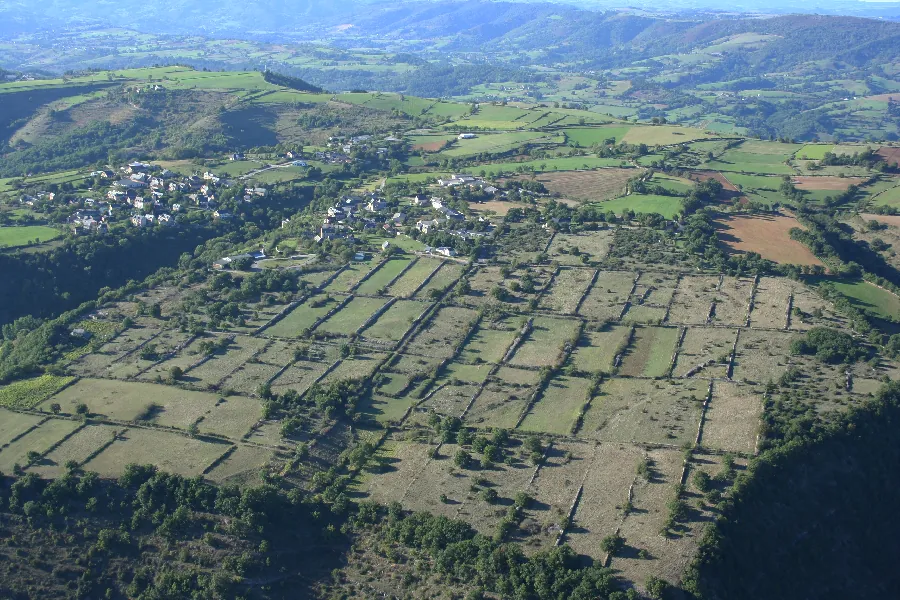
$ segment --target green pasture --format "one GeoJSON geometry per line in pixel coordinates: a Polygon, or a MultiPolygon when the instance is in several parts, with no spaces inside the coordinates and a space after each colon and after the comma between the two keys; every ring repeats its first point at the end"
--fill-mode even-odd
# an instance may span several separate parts
{"type": "Polygon", "coordinates": [[[53,240],[61,236],[60,230],[45,226],[10,226],[8,227],[0,227],[0,248],[10,248],[31,245],[36,239],[40,242],[45,242],[53,240]]]}
{"type": "Polygon", "coordinates": [[[621,214],[626,210],[631,210],[637,213],[657,213],[666,218],[672,218],[682,210],[681,197],[655,195],[651,194],[633,194],[594,204],[599,208],[605,211],[612,211],[617,214],[621,214]]]}

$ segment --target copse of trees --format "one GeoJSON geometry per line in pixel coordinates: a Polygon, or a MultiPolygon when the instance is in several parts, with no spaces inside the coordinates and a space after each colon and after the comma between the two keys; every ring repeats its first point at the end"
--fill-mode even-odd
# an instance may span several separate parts
{"type": "MultiPolygon", "coordinates": [[[[281,590],[284,569],[289,568],[303,578],[314,573],[314,564],[321,563],[320,543],[337,538],[334,515],[325,505],[296,491],[286,492],[271,484],[243,488],[214,486],[200,477],[190,478],[160,472],[153,466],[128,465],[119,480],[101,480],[96,473],[82,473],[74,462],[55,480],[43,480],[32,473],[16,478],[0,478],[0,513],[10,540],[31,539],[32,543],[20,549],[20,556],[42,557],[42,563],[64,549],[69,557],[65,564],[42,573],[47,588],[67,589],[67,595],[84,598],[115,597],[148,598],[216,598],[241,596],[254,579],[271,578],[276,583],[259,597],[283,597],[288,588],[297,594],[296,581],[281,590]],[[215,569],[203,560],[203,554],[216,553],[215,569]],[[178,553],[179,560],[166,559],[166,552],[178,553]]],[[[0,588],[18,598],[27,593],[23,577],[7,577],[0,584],[0,588]]]]}
{"type": "Polygon", "coordinates": [[[869,354],[868,348],[848,334],[834,329],[823,327],[814,327],[808,331],[804,337],[794,341],[791,345],[791,353],[813,355],[824,363],[850,363],[865,359],[869,354]]]}

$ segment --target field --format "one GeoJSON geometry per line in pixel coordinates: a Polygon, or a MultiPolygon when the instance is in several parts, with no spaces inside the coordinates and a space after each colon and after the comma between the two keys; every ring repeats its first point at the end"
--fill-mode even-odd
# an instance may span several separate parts
{"type": "Polygon", "coordinates": [[[362,333],[363,337],[389,342],[399,341],[410,327],[415,319],[423,313],[428,305],[417,301],[398,300],[372,324],[367,327],[362,333]]]}
{"type": "Polygon", "coordinates": [[[866,182],[866,178],[846,177],[812,176],[799,176],[793,178],[793,182],[796,188],[803,190],[822,190],[837,191],[844,192],[851,185],[859,186],[866,182]]]}
{"type": "Polygon", "coordinates": [[[582,337],[577,347],[572,352],[572,364],[581,371],[610,373],[613,368],[613,363],[617,354],[624,346],[628,339],[630,332],[630,327],[618,326],[611,326],[601,331],[586,332],[582,337]]]}
{"type": "Polygon", "coordinates": [[[460,353],[460,360],[469,363],[478,363],[483,362],[494,364],[502,360],[517,334],[518,330],[512,323],[504,323],[495,328],[489,328],[482,325],[472,334],[460,353]]]}
{"type": "Polygon", "coordinates": [[[598,203],[597,207],[605,211],[611,211],[620,216],[626,209],[638,213],[656,213],[670,219],[675,217],[682,209],[681,198],[676,196],[666,196],[651,194],[632,194],[598,203]]]}
{"type": "Polygon", "coordinates": [[[790,238],[789,231],[793,227],[804,228],[794,217],[784,215],[768,216],[733,216],[720,219],[720,238],[731,251],[740,253],[755,252],[765,258],[782,264],[821,265],[821,261],[803,244],[790,238]]]}
{"type": "Polygon", "coordinates": [[[618,373],[625,376],[662,377],[668,373],[681,331],[677,328],[665,327],[640,327],[635,329],[632,342],[624,354],[618,373]]]}
{"type": "Polygon", "coordinates": [[[623,137],[621,141],[630,144],[665,145],[678,144],[712,137],[711,135],[697,129],[662,125],[663,126],[645,127],[632,127],[623,137]]]}
{"type": "Polygon", "coordinates": [[[412,296],[422,284],[429,275],[441,266],[441,262],[424,258],[419,258],[386,292],[392,296],[407,298],[412,296]]]}
{"type": "Polygon", "coordinates": [[[361,327],[380,309],[386,304],[387,300],[376,298],[355,297],[337,312],[323,322],[315,329],[318,332],[347,336],[354,334],[361,327]]]}
{"type": "Polygon", "coordinates": [[[777,381],[789,367],[791,362],[790,343],[798,338],[797,334],[765,331],[756,331],[751,329],[742,331],[738,339],[732,377],[736,381],[740,381],[753,385],[761,385],[771,381],[777,381]]]}
{"type": "Polygon", "coordinates": [[[900,298],[888,291],[862,280],[853,281],[828,278],[812,279],[812,283],[820,283],[824,281],[830,281],[838,291],[850,299],[852,303],[862,310],[879,317],[887,319],[894,319],[900,312],[900,298]]]}
{"type": "Polygon", "coordinates": [[[29,451],[34,451],[44,454],[53,446],[77,430],[81,426],[77,421],[60,419],[48,419],[22,437],[4,445],[0,451],[0,472],[7,473],[12,472],[17,464],[23,466],[28,464],[27,456],[29,451]]]}
{"type": "Polygon", "coordinates": [[[608,230],[601,230],[575,234],[567,233],[557,233],[553,238],[547,252],[554,260],[564,265],[583,265],[585,260],[594,261],[601,260],[607,256],[612,238],[612,232],[608,230]]]}
{"type": "Polygon", "coordinates": [[[230,445],[197,440],[180,434],[142,429],[129,429],[117,437],[116,441],[84,465],[85,470],[94,471],[104,477],[119,477],[129,463],[153,464],[163,470],[189,477],[199,475],[218,458],[229,449],[230,445]]]}
{"type": "Polygon", "coordinates": [[[20,409],[31,409],[56,393],[59,389],[73,381],[71,377],[52,375],[48,374],[33,379],[21,380],[0,388],[0,407],[4,407],[20,409]]]}
{"type": "Polygon", "coordinates": [[[0,227],[0,248],[10,248],[30,245],[34,243],[48,242],[60,237],[61,233],[58,229],[45,226],[12,226],[10,227],[0,227]]]}
{"type": "Polygon", "coordinates": [[[600,394],[593,399],[585,416],[580,435],[594,438],[601,441],[650,443],[680,445],[693,442],[699,425],[702,404],[709,384],[705,381],[685,380],[661,381],[646,379],[629,379],[623,378],[606,380],[601,386],[600,394]]]}
{"type": "Polygon", "coordinates": [[[704,422],[701,443],[706,448],[735,452],[754,453],[756,448],[756,441],[762,409],[762,403],[759,397],[745,392],[738,386],[730,382],[718,381],[713,384],[713,392],[704,422]]]}
{"type": "Polygon", "coordinates": [[[567,434],[571,432],[580,413],[588,400],[588,392],[591,382],[587,379],[572,377],[557,377],[550,383],[525,417],[520,426],[523,431],[531,431],[560,434],[567,434]]]}
{"type": "Polygon", "coordinates": [[[183,390],[173,387],[144,383],[104,380],[82,379],[46,401],[39,408],[49,411],[50,403],[59,403],[63,413],[74,415],[79,404],[86,404],[90,414],[107,419],[122,422],[136,422],[141,421],[185,430],[214,407],[219,399],[216,395],[200,392],[183,390]]]}
{"type": "Polygon", "coordinates": [[[549,366],[555,363],[564,343],[574,338],[578,322],[544,317],[534,317],[532,328],[527,338],[517,349],[510,361],[510,365],[516,366],[535,367],[549,366]]]}
{"type": "Polygon", "coordinates": [[[564,130],[568,142],[572,142],[578,146],[583,146],[587,147],[595,145],[602,145],[607,139],[614,139],[616,143],[620,142],[625,135],[630,131],[631,127],[598,127],[596,128],[568,128],[564,130]]]}
{"type": "Polygon", "coordinates": [[[723,328],[709,328],[691,327],[687,329],[676,359],[673,377],[685,377],[691,375],[701,377],[726,377],[728,364],[737,333],[735,330],[723,328]]]}
{"type": "MultiPolygon", "coordinates": [[[[461,157],[484,153],[501,154],[526,144],[544,144],[558,141],[556,135],[537,132],[524,132],[489,134],[478,133],[476,138],[465,140],[457,140],[451,148],[441,152],[439,156],[454,157],[461,157]]],[[[498,124],[479,120],[461,121],[461,126],[470,123],[474,125],[488,126],[498,124]]]]}
{"type": "Polygon", "coordinates": [[[354,292],[361,295],[380,295],[409,265],[411,261],[407,259],[391,259],[384,263],[364,281],[357,286],[354,292]]]}
{"type": "Polygon", "coordinates": [[[426,328],[413,338],[407,348],[407,352],[416,355],[444,358],[450,357],[455,349],[466,337],[477,319],[477,313],[470,309],[454,307],[444,307],[435,315],[426,328]]]}
{"type": "Polygon", "coordinates": [[[548,293],[543,295],[541,303],[542,308],[562,314],[575,314],[581,300],[591,283],[596,272],[589,269],[561,269],[555,277],[548,293]]]}
{"type": "Polygon", "coordinates": [[[546,173],[537,176],[536,180],[540,182],[552,193],[558,193],[565,198],[579,200],[599,202],[615,198],[624,194],[627,180],[640,174],[641,172],[633,169],[605,168],[591,171],[577,171],[546,173]]]}
{"type": "Polygon", "coordinates": [[[630,296],[636,277],[636,273],[616,271],[600,271],[596,280],[579,308],[579,314],[588,318],[599,320],[618,320],[630,296]]]}
{"type": "Polygon", "coordinates": [[[298,337],[303,332],[311,328],[320,319],[327,315],[329,311],[336,307],[339,302],[327,296],[321,295],[312,298],[294,309],[274,325],[266,330],[266,334],[275,337],[298,337]]]}

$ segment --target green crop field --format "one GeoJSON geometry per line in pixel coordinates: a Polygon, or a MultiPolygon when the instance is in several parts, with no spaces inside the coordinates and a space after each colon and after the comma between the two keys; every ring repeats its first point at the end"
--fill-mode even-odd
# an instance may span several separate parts
{"type": "Polygon", "coordinates": [[[407,268],[411,261],[408,259],[391,259],[384,263],[354,290],[355,293],[365,295],[378,295],[383,290],[407,268]]]}
{"type": "Polygon", "coordinates": [[[592,156],[572,156],[574,157],[554,158],[516,162],[488,163],[475,167],[467,167],[461,171],[477,175],[483,172],[488,176],[496,176],[502,173],[513,173],[525,171],[544,172],[579,170],[621,166],[625,162],[620,159],[615,159],[592,156]]]}
{"type": "Polygon", "coordinates": [[[354,333],[379,309],[386,304],[386,300],[377,298],[354,297],[348,304],[317,327],[316,331],[338,335],[350,335],[354,333]]]}
{"type": "Polygon", "coordinates": [[[316,296],[293,310],[286,316],[266,331],[267,334],[276,337],[295,337],[313,326],[317,320],[323,317],[337,305],[338,301],[325,296],[316,296]]]}
{"type": "Polygon", "coordinates": [[[468,156],[483,153],[504,153],[527,143],[538,144],[557,143],[561,141],[561,136],[539,132],[522,131],[518,132],[499,133],[493,134],[479,133],[475,139],[457,140],[453,147],[442,152],[440,156],[455,157],[468,156]]]}
{"type": "Polygon", "coordinates": [[[841,293],[849,298],[858,308],[882,318],[889,319],[895,319],[900,313],[900,299],[894,294],[862,280],[852,281],[830,278],[819,278],[810,280],[817,285],[827,281],[831,284],[841,293]]]}
{"type": "Polygon", "coordinates": [[[616,143],[620,142],[625,135],[630,131],[631,127],[594,127],[590,128],[568,128],[563,130],[566,136],[566,140],[579,146],[588,147],[597,144],[602,144],[608,139],[614,139],[616,143]]]}
{"type": "Polygon", "coordinates": [[[657,213],[667,218],[672,218],[682,210],[681,198],[676,196],[664,196],[649,194],[632,194],[595,204],[597,207],[605,211],[612,211],[617,214],[621,214],[626,210],[631,210],[637,213],[657,213]]]}
{"type": "Polygon", "coordinates": [[[0,248],[7,248],[31,245],[36,241],[43,242],[51,241],[59,237],[61,233],[58,229],[44,226],[14,226],[10,227],[0,227],[0,248]]]}

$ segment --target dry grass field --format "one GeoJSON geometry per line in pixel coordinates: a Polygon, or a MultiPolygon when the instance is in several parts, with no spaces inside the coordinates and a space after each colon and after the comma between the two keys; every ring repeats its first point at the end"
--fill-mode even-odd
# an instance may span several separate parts
{"type": "Polygon", "coordinates": [[[579,306],[581,300],[591,283],[595,274],[593,269],[582,269],[564,268],[558,272],[551,285],[549,292],[542,296],[540,308],[562,314],[574,314],[579,306]]]}
{"type": "Polygon", "coordinates": [[[716,381],[713,385],[713,394],[705,418],[701,443],[704,447],[719,450],[754,454],[762,410],[762,399],[747,389],[730,382],[716,381]]]}
{"type": "Polygon", "coordinates": [[[721,226],[719,238],[730,251],[738,253],[756,252],[764,258],[783,264],[814,265],[822,265],[821,261],[805,246],[799,242],[790,238],[789,229],[803,226],[793,217],[784,215],[772,216],[758,216],[735,216],[723,217],[718,221],[721,226]]]}
{"type": "Polygon", "coordinates": [[[580,200],[595,202],[600,202],[624,195],[626,182],[631,178],[639,175],[642,171],[634,169],[603,168],[591,171],[572,171],[552,173],[544,173],[537,176],[537,181],[541,182],[552,193],[558,193],[564,197],[580,200]]]}

